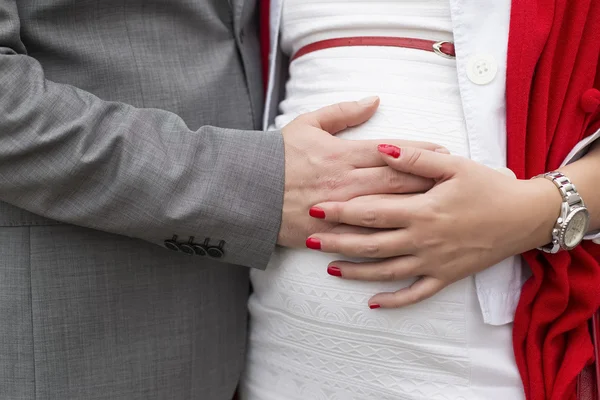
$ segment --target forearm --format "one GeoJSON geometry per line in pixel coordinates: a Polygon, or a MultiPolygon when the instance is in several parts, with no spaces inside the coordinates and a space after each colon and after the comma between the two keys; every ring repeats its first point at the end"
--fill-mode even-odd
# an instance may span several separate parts
{"type": "Polygon", "coordinates": [[[138,238],[159,244],[177,235],[180,242],[187,242],[191,236],[200,244],[208,237],[214,245],[225,241],[223,261],[264,268],[274,247],[279,229],[284,176],[283,141],[279,132],[264,133],[223,129],[206,125],[192,132],[178,115],[162,110],[137,108],[121,103],[104,101],[83,90],[46,80],[39,62],[27,56],[18,36],[18,19],[14,2],[0,5],[0,200],[56,220],[138,238]]]}

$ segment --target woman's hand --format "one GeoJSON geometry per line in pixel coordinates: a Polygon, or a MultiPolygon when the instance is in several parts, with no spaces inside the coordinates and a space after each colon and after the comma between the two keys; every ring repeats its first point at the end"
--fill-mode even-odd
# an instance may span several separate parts
{"type": "Polygon", "coordinates": [[[452,283],[489,267],[512,255],[518,254],[550,242],[552,229],[559,213],[562,200],[557,188],[547,179],[519,180],[470,160],[447,154],[413,148],[401,148],[382,144],[379,148],[389,166],[398,171],[433,179],[438,183],[424,194],[363,196],[346,202],[328,202],[315,205],[311,210],[311,215],[336,223],[363,226],[376,229],[371,234],[331,233],[314,234],[307,241],[307,246],[322,251],[360,257],[386,259],[378,262],[356,263],[341,261],[331,263],[328,268],[329,274],[346,279],[376,281],[400,280],[412,277],[420,277],[412,286],[393,293],[379,293],[369,301],[371,307],[399,307],[415,303],[433,295],[452,283]]]}

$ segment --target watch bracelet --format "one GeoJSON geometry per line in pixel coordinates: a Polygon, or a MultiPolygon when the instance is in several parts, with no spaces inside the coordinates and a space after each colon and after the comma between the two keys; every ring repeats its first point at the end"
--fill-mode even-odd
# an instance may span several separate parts
{"type": "MultiPolygon", "coordinates": [[[[567,203],[570,210],[581,207],[585,207],[585,205],[575,186],[566,175],[562,174],[559,170],[546,173],[533,177],[536,178],[543,178],[552,182],[558,189],[563,199],[563,203],[567,203]]],[[[554,254],[565,249],[560,243],[560,237],[562,229],[561,222],[564,223],[562,216],[559,216],[552,229],[552,241],[546,245],[537,249],[547,253],[554,254]]]]}

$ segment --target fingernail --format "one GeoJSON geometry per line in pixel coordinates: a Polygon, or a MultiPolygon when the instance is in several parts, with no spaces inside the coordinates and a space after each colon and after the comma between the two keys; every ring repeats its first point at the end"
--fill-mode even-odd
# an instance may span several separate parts
{"type": "Polygon", "coordinates": [[[450,151],[447,149],[443,147],[439,147],[441,148],[437,148],[436,147],[435,152],[446,154],[450,154],[450,151]]]}
{"type": "Polygon", "coordinates": [[[309,215],[314,218],[320,219],[324,219],[325,217],[325,211],[320,208],[316,207],[312,207],[309,211],[309,215]]]}
{"type": "Polygon", "coordinates": [[[380,308],[380,305],[375,303],[371,304],[369,306],[370,309],[376,309],[380,308]]]}
{"type": "Polygon", "coordinates": [[[340,268],[339,268],[335,266],[328,266],[327,271],[328,274],[332,276],[339,277],[343,276],[342,275],[340,268]]]}
{"type": "Polygon", "coordinates": [[[306,247],[310,249],[316,250],[320,250],[321,248],[321,243],[319,239],[312,238],[308,238],[306,241],[306,247]]]}
{"type": "Polygon", "coordinates": [[[378,96],[371,96],[362,99],[358,101],[358,105],[359,104],[363,106],[370,106],[374,104],[379,98],[378,96]]]}
{"type": "Polygon", "coordinates": [[[394,158],[399,158],[401,154],[401,150],[399,147],[391,145],[383,144],[382,144],[378,146],[378,151],[394,158]]]}

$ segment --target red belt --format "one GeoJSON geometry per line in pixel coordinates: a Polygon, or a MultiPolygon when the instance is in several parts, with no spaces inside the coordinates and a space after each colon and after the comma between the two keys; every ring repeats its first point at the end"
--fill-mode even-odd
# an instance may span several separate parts
{"type": "Polygon", "coordinates": [[[454,43],[447,41],[435,41],[411,38],[391,37],[366,36],[364,37],[353,37],[330,39],[309,44],[303,47],[292,56],[292,61],[302,56],[312,52],[325,49],[338,47],[361,46],[376,46],[397,47],[429,51],[433,52],[445,58],[455,58],[455,52],[454,43]]]}

